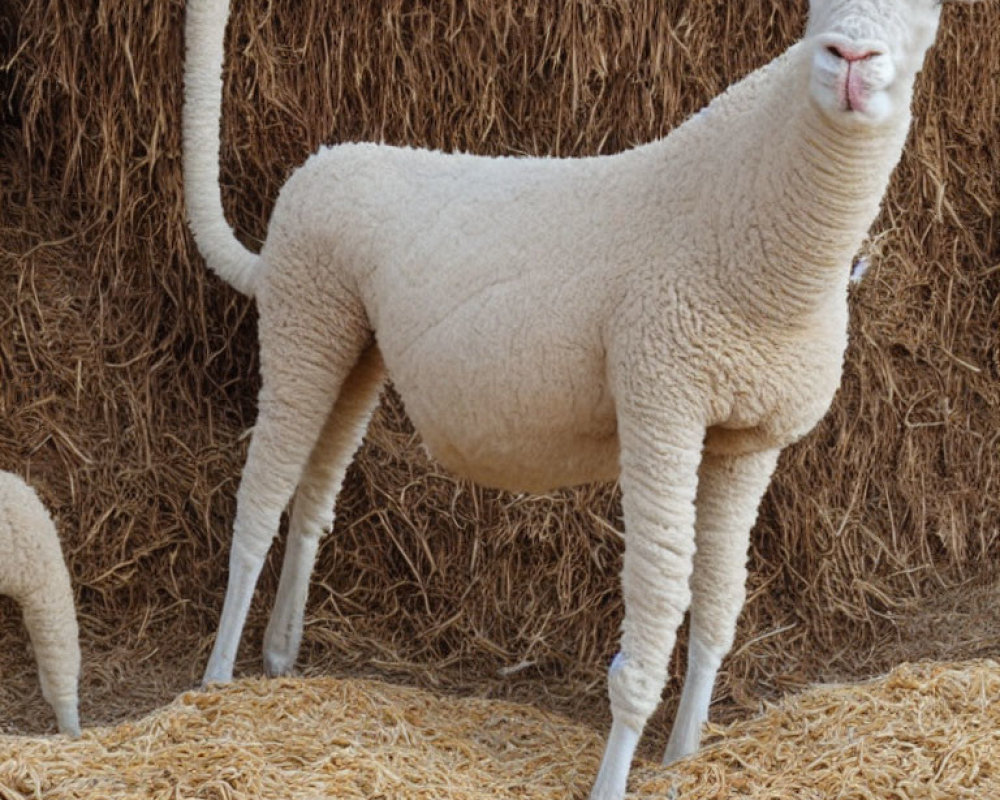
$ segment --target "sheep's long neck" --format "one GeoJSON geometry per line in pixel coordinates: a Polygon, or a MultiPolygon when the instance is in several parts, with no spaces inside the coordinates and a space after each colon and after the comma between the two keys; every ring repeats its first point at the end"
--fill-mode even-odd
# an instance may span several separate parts
{"type": "Polygon", "coordinates": [[[760,145],[773,156],[752,177],[746,221],[733,220],[746,237],[756,238],[766,257],[758,273],[739,273],[737,283],[740,291],[755,295],[778,315],[808,311],[823,301],[830,290],[842,290],[847,281],[850,263],[874,220],[893,169],[901,153],[909,123],[909,114],[875,130],[836,128],[806,97],[800,98],[797,114],[792,103],[787,103],[777,139],[760,145]],[[754,203],[754,197],[766,198],[766,203],[754,203]]]}

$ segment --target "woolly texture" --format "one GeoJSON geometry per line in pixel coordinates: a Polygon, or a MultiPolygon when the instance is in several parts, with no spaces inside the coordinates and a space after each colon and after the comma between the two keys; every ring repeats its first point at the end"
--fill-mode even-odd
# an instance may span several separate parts
{"type": "MultiPolygon", "coordinates": [[[[780,450],[809,431],[825,413],[837,388],[846,341],[848,267],[872,223],[908,132],[913,81],[936,29],[939,9],[928,0],[899,1],[887,10],[840,2],[805,41],[736,85],[663,140],[603,159],[483,158],[365,144],[323,149],[294,174],[282,188],[252,282],[258,308],[262,384],[258,416],[238,496],[229,587],[205,681],[228,680],[256,580],[283,510],[299,485],[315,497],[334,497],[357,436],[325,436],[330,427],[359,432],[371,409],[384,364],[430,451],[449,469],[493,487],[532,491],[621,477],[625,526],[623,655],[608,680],[615,726],[591,797],[620,799],[638,732],[658,702],[677,628],[694,595],[693,635],[706,650],[696,704],[682,696],[683,755],[697,746],[698,726],[689,722],[707,716],[708,686],[731,639],[743,598],[747,536],[780,450]]],[[[271,628],[300,631],[305,578],[323,525],[317,514],[302,514],[289,532],[296,565],[281,576],[282,617],[271,628]]],[[[191,37],[190,46],[222,48],[221,15],[211,15],[215,37],[191,37]]],[[[295,651],[279,642],[280,653],[265,652],[266,663],[291,666],[295,651]]]]}
{"type": "Polygon", "coordinates": [[[78,639],[78,630],[71,584],[54,523],[33,489],[19,477],[7,472],[0,472],[0,594],[8,595],[20,605],[36,657],[43,695],[56,712],[60,732],[79,736],[77,688],[81,661],[78,639]]]}
{"type": "Polygon", "coordinates": [[[185,201],[191,226],[199,248],[211,268],[233,286],[245,294],[253,294],[252,277],[258,257],[236,240],[224,216],[219,181],[219,154],[220,143],[219,120],[221,112],[223,50],[213,44],[224,37],[228,8],[228,3],[192,3],[185,9],[188,19],[185,81],[184,142],[185,201]]]}

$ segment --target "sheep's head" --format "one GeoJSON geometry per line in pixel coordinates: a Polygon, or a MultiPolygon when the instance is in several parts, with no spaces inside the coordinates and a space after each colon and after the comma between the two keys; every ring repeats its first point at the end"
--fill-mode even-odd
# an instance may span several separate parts
{"type": "Polygon", "coordinates": [[[809,20],[806,31],[807,46],[811,47],[812,63],[810,90],[812,98],[827,115],[840,121],[866,125],[878,125],[909,109],[913,82],[922,65],[926,51],[933,43],[938,27],[941,9],[941,0],[810,0],[809,20]]]}

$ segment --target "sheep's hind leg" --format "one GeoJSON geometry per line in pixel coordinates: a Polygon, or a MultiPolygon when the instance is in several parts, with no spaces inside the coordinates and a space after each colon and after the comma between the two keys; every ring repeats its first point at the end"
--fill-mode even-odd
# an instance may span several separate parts
{"type": "Polygon", "coordinates": [[[749,536],[757,515],[758,507],[776,465],[778,450],[741,456],[706,455],[701,465],[697,498],[696,549],[692,579],[692,599],[687,671],[675,720],[663,758],[667,765],[695,752],[699,748],[702,726],[707,721],[712,692],[722,659],[731,648],[738,618],[745,600],[746,564],[749,536]]]}
{"type": "Polygon", "coordinates": [[[267,674],[274,676],[288,674],[294,665],[301,641],[309,583],[321,537],[333,528],[335,502],[347,470],[363,438],[383,385],[384,369],[378,349],[373,345],[366,350],[344,383],[333,409],[328,417],[298,486],[293,504],[286,548],[277,595],[264,637],[264,663],[267,674]]]}
{"type": "Polygon", "coordinates": [[[361,309],[349,310],[344,306],[326,309],[327,317],[314,319],[303,314],[291,325],[287,319],[277,320],[282,324],[273,324],[267,308],[260,306],[261,386],[258,412],[238,493],[226,596],[214,645],[202,683],[230,681],[239,643],[260,571],[284,510],[293,493],[342,386],[365,348],[371,344],[371,335],[361,309]],[[340,323],[331,331],[330,318],[336,318],[340,323]]]}
{"type": "Polygon", "coordinates": [[[659,702],[677,630],[690,600],[689,582],[694,546],[695,498],[704,429],[701,425],[659,424],[645,413],[637,421],[622,413],[620,421],[622,502],[625,525],[625,550],[622,576],[625,616],[622,627],[621,651],[610,668],[608,681],[613,723],[601,765],[590,796],[591,800],[620,800],[624,795],[629,767],[644,724],[659,702]]]}

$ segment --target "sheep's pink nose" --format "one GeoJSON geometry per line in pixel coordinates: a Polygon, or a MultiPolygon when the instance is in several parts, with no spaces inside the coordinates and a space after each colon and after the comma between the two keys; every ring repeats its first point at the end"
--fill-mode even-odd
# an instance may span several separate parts
{"type": "Polygon", "coordinates": [[[836,57],[850,63],[861,61],[880,55],[880,51],[867,48],[854,48],[849,45],[838,43],[831,43],[826,45],[826,50],[836,57]]]}

